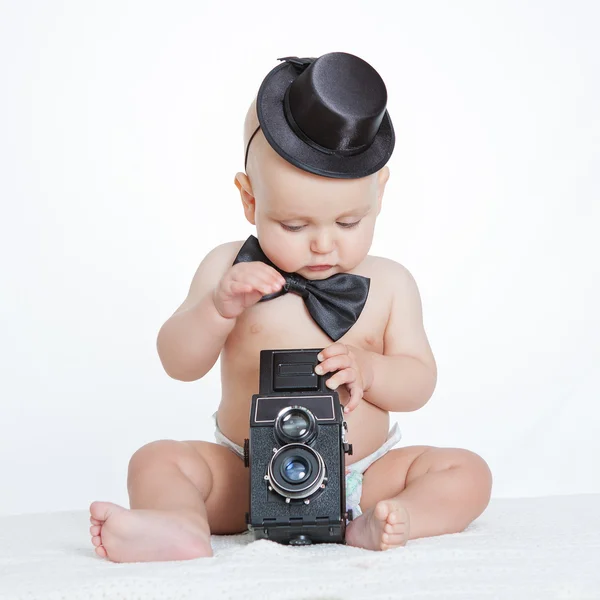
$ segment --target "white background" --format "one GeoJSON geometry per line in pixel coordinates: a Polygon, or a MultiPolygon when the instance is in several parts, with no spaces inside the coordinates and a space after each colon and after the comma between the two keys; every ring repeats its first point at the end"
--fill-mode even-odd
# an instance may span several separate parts
{"type": "Polygon", "coordinates": [[[421,286],[426,328],[439,365],[439,384],[431,402],[417,413],[397,414],[406,443],[468,447],[486,457],[495,475],[495,497],[600,492],[599,289],[599,248],[600,52],[597,2],[486,2],[278,1],[240,2],[53,1],[0,1],[0,514],[86,508],[95,498],[127,503],[125,482],[128,459],[138,447],[157,438],[212,439],[211,415],[219,399],[218,367],[198,383],[177,383],[163,372],[154,346],[158,328],[183,299],[198,262],[217,244],[255,233],[244,219],[233,177],[243,166],[242,130],[245,113],[263,78],[282,55],[317,56],[330,51],[349,51],[369,61],[386,80],[397,143],[372,253],[402,262],[421,286]]]}

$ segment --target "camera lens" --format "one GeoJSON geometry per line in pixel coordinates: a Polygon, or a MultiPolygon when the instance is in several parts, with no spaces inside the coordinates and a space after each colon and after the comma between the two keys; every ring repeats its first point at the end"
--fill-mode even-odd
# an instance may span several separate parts
{"type": "Polygon", "coordinates": [[[279,442],[283,444],[303,442],[302,443],[310,444],[316,437],[317,433],[317,423],[315,418],[311,411],[303,407],[297,406],[288,406],[280,411],[275,421],[274,430],[275,435],[279,442]]]}
{"type": "Polygon", "coordinates": [[[282,464],[280,471],[284,479],[291,483],[296,483],[301,482],[309,476],[310,472],[310,467],[308,463],[304,458],[297,456],[292,456],[286,458],[282,464]]]}
{"type": "Polygon", "coordinates": [[[275,492],[287,498],[294,499],[302,499],[307,498],[319,490],[325,479],[325,466],[322,456],[313,448],[302,443],[284,445],[273,456],[268,466],[267,475],[270,485],[275,492]]]}
{"type": "Polygon", "coordinates": [[[300,438],[306,434],[310,424],[308,417],[304,414],[296,410],[286,413],[282,419],[281,428],[286,435],[293,438],[300,438]]]}

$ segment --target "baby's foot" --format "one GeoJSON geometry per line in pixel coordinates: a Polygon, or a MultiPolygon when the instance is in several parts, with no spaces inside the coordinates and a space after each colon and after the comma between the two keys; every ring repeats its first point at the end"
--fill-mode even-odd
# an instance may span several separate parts
{"type": "Polygon", "coordinates": [[[99,556],[117,562],[131,562],[181,560],[212,556],[208,525],[197,517],[193,517],[182,512],[141,509],[130,510],[110,502],[93,502],[90,507],[90,514],[92,543],[95,547],[95,551],[99,556]]]}
{"type": "Polygon", "coordinates": [[[405,545],[409,535],[409,515],[398,499],[379,501],[374,508],[370,509],[348,524],[346,535],[346,541],[348,545],[374,550],[386,550],[405,545]]]}

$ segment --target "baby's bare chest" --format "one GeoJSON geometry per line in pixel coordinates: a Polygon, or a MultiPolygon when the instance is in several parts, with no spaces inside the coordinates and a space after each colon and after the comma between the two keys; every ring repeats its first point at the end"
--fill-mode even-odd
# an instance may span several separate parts
{"type": "MultiPolygon", "coordinates": [[[[247,310],[238,318],[235,328],[230,334],[224,349],[226,358],[234,360],[239,368],[244,364],[251,368],[256,368],[255,363],[261,349],[310,348],[323,348],[332,344],[333,340],[326,335],[311,317],[305,305],[302,297],[293,293],[288,293],[272,300],[260,302],[247,310]]],[[[337,341],[381,353],[383,352],[383,338],[389,314],[391,300],[385,292],[371,289],[367,301],[359,318],[347,333],[337,341]]]]}

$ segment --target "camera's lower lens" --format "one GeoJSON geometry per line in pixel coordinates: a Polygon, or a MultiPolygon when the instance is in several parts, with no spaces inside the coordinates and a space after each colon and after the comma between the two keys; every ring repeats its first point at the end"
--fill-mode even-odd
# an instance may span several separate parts
{"type": "Polygon", "coordinates": [[[325,479],[325,464],[321,455],[311,447],[304,444],[289,444],[279,449],[273,456],[268,466],[267,476],[272,489],[282,496],[292,499],[302,499],[307,498],[319,490],[325,479]]]}
{"type": "Polygon", "coordinates": [[[303,458],[295,456],[286,458],[281,467],[281,473],[283,477],[291,483],[296,483],[301,482],[309,476],[310,472],[310,467],[307,461],[303,458]]]}

